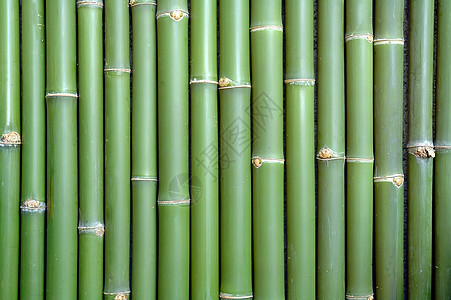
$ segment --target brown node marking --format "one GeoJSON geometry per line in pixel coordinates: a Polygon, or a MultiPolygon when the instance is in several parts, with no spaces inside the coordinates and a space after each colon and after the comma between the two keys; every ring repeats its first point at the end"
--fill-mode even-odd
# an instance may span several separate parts
{"type": "Polygon", "coordinates": [[[403,183],[404,180],[402,176],[398,176],[393,178],[393,183],[398,187],[400,187],[403,183]]]}
{"type": "Polygon", "coordinates": [[[174,11],[173,10],[170,14],[170,17],[176,21],[180,20],[183,16],[183,13],[181,11],[177,10],[174,11]]]}
{"type": "Polygon", "coordinates": [[[20,135],[16,132],[12,131],[11,132],[3,134],[2,135],[2,141],[5,143],[20,143],[21,141],[20,135]]]}
{"type": "MultiPolygon", "coordinates": [[[[373,41],[373,35],[369,34],[368,36],[367,34],[366,40],[367,38],[368,42],[372,43],[373,41]]],[[[368,299],[370,299],[369,297],[368,299]]]]}
{"type": "Polygon", "coordinates": [[[25,201],[23,205],[28,208],[39,208],[40,206],[40,202],[36,200],[32,199],[29,199],[25,201]]]}
{"type": "Polygon", "coordinates": [[[104,235],[105,231],[104,227],[103,226],[97,229],[96,230],[95,232],[96,236],[101,237],[104,235]]]}
{"type": "Polygon", "coordinates": [[[253,161],[254,166],[257,168],[259,168],[262,164],[262,160],[259,158],[254,158],[253,161]]]}
{"type": "Polygon", "coordinates": [[[318,155],[319,158],[324,159],[332,158],[334,155],[333,156],[333,151],[329,148],[325,147],[321,149],[318,155]]]}
{"type": "Polygon", "coordinates": [[[419,146],[421,147],[417,147],[414,153],[416,157],[424,158],[435,157],[435,152],[433,148],[434,147],[426,146],[419,146]]]}
{"type": "Polygon", "coordinates": [[[115,300],[125,300],[127,299],[127,295],[125,294],[117,294],[114,299],[115,300]]]}
{"type": "Polygon", "coordinates": [[[226,78],[227,77],[224,77],[220,78],[220,79],[218,83],[219,87],[225,87],[229,86],[230,82],[230,79],[226,78]]]}

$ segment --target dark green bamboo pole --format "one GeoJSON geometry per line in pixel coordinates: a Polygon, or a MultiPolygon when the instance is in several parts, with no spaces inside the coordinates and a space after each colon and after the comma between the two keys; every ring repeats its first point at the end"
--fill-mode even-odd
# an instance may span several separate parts
{"type": "Polygon", "coordinates": [[[220,0],[219,5],[219,39],[220,75],[219,86],[220,108],[220,170],[221,174],[220,189],[220,298],[239,297],[235,299],[252,299],[252,231],[251,190],[251,149],[250,94],[249,25],[249,1],[227,0],[220,0]]]}
{"type": "Polygon", "coordinates": [[[373,0],[346,0],[346,30],[345,34],[346,52],[346,119],[347,123],[346,130],[346,169],[347,173],[346,188],[347,193],[346,202],[346,298],[351,299],[373,299],[372,276],[373,222],[373,86],[373,43],[372,16],[373,0]]]}
{"type": "Polygon", "coordinates": [[[104,174],[103,113],[103,4],[102,0],[89,2],[78,0],[78,44],[79,66],[79,189],[80,196],[79,203],[79,263],[78,286],[78,299],[102,299],[103,283],[104,219],[103,213],[104,203],[104,174]]]}
{"type": "Polygon", "coordinates": [[[44,288],[45,276],[44,272],[45,256],[45,39],[44,0],[23,0],[22,5],[22,72],[23,107],[22,114],[23,119],[22,126],[22,137],[23,141],[22,152],[21,221],[21,245],[20,268],[20,295],[22,299],[39,300],[44,300],[44,288]]]}
{"type": "Polygon", "coordinates": [[[104,66],[105,94],[105,244],[104,299],[126,299],[129,294],[130,219],[130,74],[129,41],[129,9],[127,0],[105,0],[105,62],[104,66]]]}
{"type": "Polygon", "coordinates": [[[77,145],[77,107],[76,60],[76,6],[73,0],[46,0],[46,39],[47,69],[46,76],[47,80],[46,89],[47,115],[47,221],[46,299],[77,299],[77,239],[78,207],[78,182],[77,145]]]}
{"type": "Polygon", "coordinates": [[[157,8],[158,82],[158,113],[159,135],[159,169],[158,220],[159,224],[158,265],[158,299],[189,299],[189,294],[190,199],[189,184],[189,109],[188,86],[189,82],[188,63],[188,16],[186,0],[159,0],[157,8]]]}
{"type": "Polygon", "coordinates": [[[251,24],[250,28],[251,42],[252,101],[252,117],[253,135],[252,154],[253,230],[253,248],[254,294],[257,299],[283,299],[285,294],[284,289],[284,223],[283,219],[284,201],[284,165],[283,142],[283,49],[282,2],[278,0],[252,0],[251,5],[251,24]]]}
{"type": "Polygon", "coordinates": [[[191,97],[191,166],[192,170],[191,183],[191,196],[192,200],[191,211],[191,299],[217,299],[219,292],[219,217],[218,186],[219,182],[218,165],[218,120],[217,97],[217,11],[217,2],[212,0],[192,0],[191,5],[191,77],[190,81],[191,97]]]}
{"type": "Polygon", "coordinates": [[[375,162],[374,175],[375,243],[375,291],[377,299],[403,299],[403,257],[404,195],[404,179],[402,162],[403,158],[402,142],[403,134],[403,61],[403,22],[404,0],[375,0],[374,72],[374,142],[375,162]]]}
{"type": "Polygon", "coordinates": [[[451,245],[451,240],[449,236],[451,229],[451,219],[449,214],[451,211],[451,187],[450,183],[451,175],[451,71],[450,57],[451,49],[451,1],[439,0],[438,5],[437,62],[436,119],[436,137],[435,141],[436,155],[434,169],[434,176],[435,188],[434,192],[435,210],[435,224],[434,228],[435,232],[435,261],[433,270],[435,270],[435,299],[445,299],[451,295],[451,257],[450,253],[451,245]]]}
{"type": "Polygon", "coordinates": [[[157,280],[157,202],[157,125],[156,46],[156,2],[152,0],[145,0],[135,1],[131,0],[130,4],[132,12],[133,40],[133,82],[132,91],[133,97],[132,106],[132,196],[133,202],[132,235],[132,295],[135,300],[144,299],[149,300],[157,298],[157,280]]]}
{"type": "Polygon", "coordinates": [[[432,237],[432,195],[433,159],[435,155],[432,143],[433,62],[434,0],[411,0],[410,6],[409,85],[409,121],[408,148],[408,283],[408,294],[411,299],[427,299],[431,297],[432,237]]]}
{"type": "Polygon", "coordinates": [[[288,299],[315,299],[315,175],[314,105],[314,83],[315,85],[313,42],[313,0],[286,0],[285,5],[285,14],[286,68],[286,152],[287,186],[287,263],[288,299]]]}
{"type": "Polygon", "coordinates": [[[345,126],[344,77],[344,32],[343,28],[344,20],[344,0],[328,0],[318,2],[318,145],[317,159],[318,163],[318,195],[317,266],[317,299],[345,298],[345,215],[344,206],[345,202],[344,185],[345,126]]]}
{"type": "Polygon", "coordinates": [[[0,38],[2,42],[0,49],[0,196],[0,288],[5,299],[17,299],[19,287],[18,283],[19,279],[19,216],[20,194],[20,110],[20,53],[19,43],[20,39],[19,28],[19,0],[2,0],[0,4],[0,38]]]}

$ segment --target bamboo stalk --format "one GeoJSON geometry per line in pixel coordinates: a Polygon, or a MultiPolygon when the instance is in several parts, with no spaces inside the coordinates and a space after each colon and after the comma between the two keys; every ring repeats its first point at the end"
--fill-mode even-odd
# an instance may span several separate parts
{"type": "Polygon", "coordinates": [[[317,248],[317,294],[318,299],[328,299],[345,296],[345,239],[344,206],[345,202],[344,185],[345,124],[344,81],[344,44],[343,40],[344,0],[330,0],[318,2],[318,145],[318,152],[317,156],[318,164],[318,223],[317,248]]]}
{"type": "Polygon", "coordinates": [[[44,299],[44,288],[45,276],[44,272],[45,258],[45,38],[44,15],[44,0],[39,0],[22,1],[22,66],[23,108],[22,137],[23,141],[22,150],[21,225],[20,287],[20,294],[23,299],[37,300],[44,299]]]}
{"type": "Polygon", "coordinates": [[[158,113],[159,135],[159,169],[158,220],[159,224],[158,265],[158,299],[189,299],[189,268],[190,218],[189,167],[189,110],[188,85],[189,81],[188,66],[188,16],[186,0],[159,0],[157,10],[158,80],[158,113]]]}
{"type": "Polygon", "coordinates": [[[130,1],[132,13],[133,39],[133,81],[132,92],[133,96],[132,119],[132,183],[133,215],[132,224],[133,228],[132,267],[132,289],[133,299],[156,299],[157,281],[157,202],[157,146],[156,65],[156,2],[152,0],[130,1]]]}
{"type": "Polygon", "coordinates": [[[73,1],[67,0],[46,0],[46,30],[47,78],[46,91],[47,113],[47,203],[48,207],[47,222],[46,299],[77,299],[77,220],[78,213],[77,116],[76,54],[76,8],[73,1]]]}
{"type": "Polygon", "coordinates": [[[374,171],[375,247],[375,273],[376,299],[403,299],[403,257],[404,195],[404,179],[402,162],[403,158],[402,142],[403,136],[403,56],[403,22],[404,0],[375,0],[375,7],[374,72],[374,138],[375,165],[374,171]]]}
{"type": "Polygon", "coordinates": [[[103,28],[103,1],[93,2],[78,1],[78,30],[79,80],[79,189],[80,196],[79,203],[79,263],[78,286],[78,299],[102,299],[103,283],[104,215],[103,217],[104,199],[104,165],[103,156],[104,152],[103,141],[103,28]]]}
{"type": "Polygon", "coordinates": [[[424,1],[412,0],[410,4],[410,30],[409,61],[409,110],[408,163],[408,275],[408,297],[425,298],[431,298],[432,233],[432,187],[434,151],[432,141],[433,51],[434,7],[434,1],[430,0],[424,1]]]}
{"type": "Polygon", "coordinates": [[[271,1],[252,0],[251,5],[251,25],[250,29],[251,37],[252,103],[252,120],[253,132],[252,155],[253,167],[252,171],[253,213],[253,256],[254,278],[254,294],[257,299],[283,299],[285,294],[284,289],[284,167],[283,140],[283,50],[282,1],[271,1]]]}
{"type": "Polygon", "coordinates": [[[0,284],[2,292],[2,297],[9,299],[17,299],[18,295],[19,267],[19,215],[20,193],[20,118],[20,79],[19,16],[19,0],[5,0],[0,2],[0,38],[2,42],[0,49],[0,173],[0,275],[0,284]]]}
{"type": "Polygon", "coordinates": [[[451,34],[449,29],[451,28],[451,1],[438,0],[438,7],[437,57],[436,116],[436,136],[435,140],[436,150],[436,155],[434,169],[434,197],[435,204],[434,208],[435,252],[435,262],[434,266],[435,274],[435,299],[445,299],[451,295],[451,257],[450,253],[451,245],[451,240],[448,235],[451,231],[451,221],[448,214],[451,210],[451,187],[450,183],[451,173],[451,68],[449,55],[451,52],[451,34]]]}
{"type": "Polygon", "coordinates": [[[373,221],[373,87],[373,45],[372,12],[373,0],[346,0],[346,31],[345,35],[346,51],[346,115],[347,127],[346,136],[346,179],[346,189],[347,193],[346,202],[346,299],[373,299],[372,278],[373,221]]]}
{"type": "Polygon", "coordinates": [[[105,5],[105,62],[104,66],[105,94],[105,230],[105,262],[104,299],[127,299],[129,292],[129,266],[130,216],[130,73],[129,46],[129,17],[128,0],[106,0],[105,5]]]}
{"type": "Polygon", "coordinates": [[[219,292],[219,242],[218,161],[218,121],[217,98],[217,37],[216,14],[217,2],[210,0],[192,0],[191,5],[191,73],[190,85],[191,93],[191,134],[192,138],[191,151],[191,166],[192,170],[191,183],[191,195],[192,201],[191,216],[191,299],[217,299],[219,292]]]}
{"type": "Polygon", "coordinates": [[[249,34],[249,1],[221,0],[219,4],[219,15],[220,75],[219,86],[220,108],[220,169],[221,173],[220,192],[220,298],[240,297],[238,299],[252,299],[252,241],[251,224],[252,220],[251,201],[251,156],[250,89],[249,34]]]}
{"type": "Polygon", "coordinates": [[[315,165],[314,114],[314,87],[315,81],[313,47],[313,0],[298,1],[288,0],[285,2],[286,22],[286,75],[285,79],[286,87],[286,151],[287,185],[287,265],[288,299],[315,299],[315,165]]]}

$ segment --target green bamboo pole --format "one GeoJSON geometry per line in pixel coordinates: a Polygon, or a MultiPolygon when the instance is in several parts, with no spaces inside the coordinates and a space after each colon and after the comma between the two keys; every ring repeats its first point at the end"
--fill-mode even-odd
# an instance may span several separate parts
{"type": "Polygon", "coordinates": [[[374,180],[374,206],[375,238],[374,242],[375,258],[375,291],[377,299],[403,299],[403,251],[404,201],[403,148],[402,150],[403,129],[403,22],[404,0],[375,0],[374,75],[374,151],[375,157],[374,180]]]}
{"type": "Polygon", "coordinates": [[[252,158],[253,165],[252,172],[253,212],[253,248],[254,294],[257,299],[284,299],[284,212],[284,164],[283,141],[283,51],[282,0],[251,0],[251,24],[250,28],[251,42],[252,101],[252,123],[253,129],[252,158]]]}
{"type": "Polygon", "coordinates": [[[105,0],[105,62],[104,66],[105,94],[105,238],[104,299],[127,299],[129,292],[129,284],[130,198],[130,74],[129,41],[129,9],[127,0],[105,0]]]}
{"type": "Polygon", "coordinates": [[[433,159],[435,155],[432,143],[433,62],[434,0],[411,0],[410,5],[409,88],[409,120],[408,147],[408,254],[408,294],[410,299],[426,299],[431,297],[432,236],[432,195],[433,159]]]}
{"type": "Polygon", "coordinates": [[[133,38],[133,82],[132,91],[133,97],[132,106],[132,197],[133,201],[132,226],[132,291],[133,299],[156,299],[157,255],[157,208],[156,204],[157,196],[157,135],[156,54],[156,2],[152,0],[132,1],[130,3],[132,14],[133,38]]]}
{"type": "Polygon", "coordinates": [[[190,81],[191,97],[191,166],[192,170],[191,189],[192,204],[191,209],[191,299],[217,299],[219,292],[219,238],[218,151],[217,69],[217,2],[212,0],[192,0],[191,5],[191,77],[190,81]]]}
{"type": "Polygon", "coordinates": [[[158,113],[159,135],[159,169],[158,220],[159,224],[158,265],[158,299],[189,299],[189,281],[190,211],[189,172],[189,109],[188,86],[189,82],[188,63],[188,16],[186,0],[159,0],[157,8],[158,83],[158,113]]]}
{"type": "Polygon", "coordinates": [[[252,240],[251,181],[251,163],[250,82],[249,37],[249,1],[229,0],[219,0],[219,41],[220,73],[219,88],[220,110],[220,170],[221,174],[220,189],[220,298],[252,299],[252,240]]]}
{"type": "Polygon", "coordinates": [[[298,1],[294,0],[287,0],[285,4],[286,58],[286,156],[287,190],[287,267],[288,299],[315,299],[315,178],[314,102],[314,83],[315,85],[313,42],[313,0],[298,1]]]}
{"type": "Polygon", "coordinates": [[[373,41],[372,16],[373,0],[346,0],[346,31],[345,35],[346,51],[346,118],[347,124],[346,129],[346,189],[347,193],[346,202],[346,299],[373,299],[372,276],[373,220],[373,87],[373,41]]]}
{"type": "Polygon", "coordinates": [[[8,299],[17,299],[19,286],[19,216],[20,194],[20,144],[21,140],[20,133],[20,85],[19,10],[19,0],[2,0],[0,4],[0,38],[2,42],[0,49],[0,173],[0,270],[0,285],[2,296],[8,299]]]}
{"type": "Polygon", "coordinates": [[[434,215],[435,245],[435,261],[434,265],[435,275],[435,299],[445,299],[451,295],[451,257],[450,253],[451,245],[451,240],[448,235],[451,231],[451,221],[448,214],[451,210],[451,187],[450,183],[451,175],[451,88],[450,84],[451,80],[451,67],[449,54],[451,53],[451,1],[439,0],[438,5],[437,62],[436,127],[436,136],[435,141],[436,155],[434,169],[434,180],[435,184],[434,191],[435,210],[434,215]]]}
{"type": "Polygon", "coordinates": [[[44,14],[44,0],[39,0],[22,1],[22,72],[23,108],[22,137],[23,141],[22,152],[21,221],[21,245],[20,268],[20,295],[22,299],[39,300],[44,300],[44,288],[45,276],[44,272],[45,256],[45,37],[44,14]]]}
{"type": "Polygon", "coordinates": [[[77,104],[76,63],[76,7],[74,1],[66,0],[46,0],[46,34],[47,74],[46,94],[47,110],[47,203],[48,207],[47,220],[46,299],[77,299],[77,238],[78,194],[77,133],[77,104]]]}
{"type": "Polygon", "coordinates": [[[80,196],[79,203],[79,263],[78,286],[78,299],[102,299],[103,281],[104,218],[103,216],[104,198],[104,165],[103,156],[104,152],[103,139],[103,20],[103,1],[97,1],[87,2],[83,0],[78,0],[78,44],[79,66],[79,189],[80,196]]]}
{"type": "Polygon", "coordinates": [[[317,145],[318,175],[318,200],[317,261],[317,299],[345,298],[345,224],[344,219],[345,215],[344,206],[345,202],[344,185],[345,126],[344,77],[344,31],[343,27],[344,21],[344,0],[330,0],[318,2],[318,141],[317,145]]]}

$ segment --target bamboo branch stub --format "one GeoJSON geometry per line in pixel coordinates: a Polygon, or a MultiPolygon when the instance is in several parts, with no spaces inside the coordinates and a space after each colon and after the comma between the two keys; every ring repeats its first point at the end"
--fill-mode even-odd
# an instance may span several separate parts
{"type": "Polygon", "coordinates": [[[20,145],[21,143],[21,139],[20,134],[14,131],[10,131],[9,133],[2,134],[0,144],[0,146],[16,145],[20,145]]]}
{"type": "Polygon", "coordinates": [[[434,146],[432,145],[413,145],[411,146],[407,146],[408,150],[409,153],[414,155],[418,158],[433,158],[435,157],[435,153],[434,146]]]}

